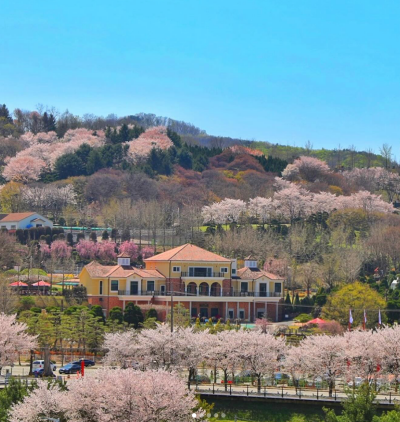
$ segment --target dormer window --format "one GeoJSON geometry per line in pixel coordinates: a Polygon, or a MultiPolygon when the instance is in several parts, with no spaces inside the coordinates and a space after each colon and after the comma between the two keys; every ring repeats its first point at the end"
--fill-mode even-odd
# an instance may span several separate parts
{"type": "Polygon", "coordinates": [[[252,260],[245,260],[245,267],[250,268],[256,268],[258,267],[257,262],[258,261],[252,260]]]}
{"type": "Polygon", "coordinates": [[[118,265],[125,266],[130,266],[130,258],[123,257],[119,257],[118,260],[118,265]]]}

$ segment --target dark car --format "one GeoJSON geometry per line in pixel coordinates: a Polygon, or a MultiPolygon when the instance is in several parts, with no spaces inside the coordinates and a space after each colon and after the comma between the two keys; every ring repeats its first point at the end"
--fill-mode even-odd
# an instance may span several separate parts
{"type": "Polygon", "coordinates": [[[82,360],[84,363],[84,366],[87,367],[94,366],[95,364],[96,363],[92,360],[88,359],[81,359],[81,360],[72,362],[72,363],[77,365],[81,365],[82,360]]]}
{"type": "Polygon", "coordinates": [[[67,374],[71,374],[76,373],[81,370],[81,366],[80,364],[70,363],[66,365],[59,369],[59,373],[61,374],[63,373],[67,374]]]}
{"type": "MultiPolygon", "coordinates": [[[[44,376],[44,368],[38,368],[33,371],[33,376],[34,374],[35,378],[42,377],[44,376]]],[[[54,373],[53,376],[54,377],[55,377],[54,373]]]]}
{"type": "Polygon", "coordinates": [[[35,378],[39,377],[43,377],[44,371],[44,369],[42,368],[38,368],[33,371],[33,376],[34,374],[35,378]]]}

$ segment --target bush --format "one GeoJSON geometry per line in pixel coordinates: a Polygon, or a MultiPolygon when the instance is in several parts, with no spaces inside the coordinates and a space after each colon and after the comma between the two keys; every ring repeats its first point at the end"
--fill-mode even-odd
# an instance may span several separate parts
{"type": "Polygon", "coordinates": [[[14,269],[12,269],[5,271],[4,274],[7,275],[17,275],[18,273],[18,271],[14,269]]]}
{"type": "Polygon", "coordinates": [[[47,274],[44,270],[35,268],[31,268],[33,269],[25,269],[20,272],[21,275],[28,275],[28,272],[30,276],[47,276],[47,274]]]}
{"type": "Polygon", "coordinates": [[[28,310],[30,309],[35,305],[35,301],[33,297],[29,296],[25,296],[20,298],[20,305],[22,310],[28,310]]]}
{"type": "Polygon", "coordinates": [[[157,320],[158,318],[156,309],[152,308],[150,309],[146,312],[145,317],[146,320],[150,318],[155,318],[157,320]]]}
{"type": "Polygon", "coordinates": [[[42,310],[40,309],[42,308],[36,307],[32,307],[31,306],[30,311],[34,313],[40,314],[42,310]]]}
{"type": "Polygon", "coordinates": [[[295,319],[295,321],[302,323],[305,323],[311,320],[312,318],[312,316],[308,314],[303,313],[303,314],[298,315],[295,319]]]}

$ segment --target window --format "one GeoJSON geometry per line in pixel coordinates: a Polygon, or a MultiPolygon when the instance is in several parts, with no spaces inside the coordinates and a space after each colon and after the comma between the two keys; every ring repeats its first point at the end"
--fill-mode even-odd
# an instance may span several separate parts
{"type": "Polygon", "coordinates": [[[236,273],[236,269],[232,269],[231,273],[232,271],[232,275],[235,275],[236,273]]]}
{"type": "Polygon", "coordinates": [[[154,287],[155,283],[154,281],[147,281],[147,291],[154,291],[154,287]]]}
{"type": "Polygon", "coordinates": [[[241,282],[241,292],[243,293],[247,293],[248,291],[248,283],[246,282],[241,282]]]}
{"type": "Polygon", "coordinates": [[[6,229],[7,228],[6,225],[1,225],[1,229],[6,229]]]}
{"type": "Polygon", "coordinates": [[[282,284],[280,283],[275,283],[275,293],[279,293],[279,295],[282,291],[282,284]]]}
{"type": "Polygon", "coordinates": [[[172,269],[173,272],[181,272],[181,267],[179,266],[174,266],[172,269]]]}
{"type": "Polygon", "coordinates": [[[99,294],[102,295],[103,293],[103,281],[100,281],[99,284],[99,294]]]}
{"type": "Polygon", "coordinates": [[[245,318],[245,313],[244,309],[239,309],[239,319],[244,320],[245,318]]]}
{"type": "Polygon", "coordinates": [[[118,258],[118,264],[122,266],[130,266],[130,258],[118,258]]]}
{"type": "Polygon", "coordinates": [[[257,318],[260,319],[264,317],[264,310],[260,309],[257,309],[257,318]]]}
{"type": "Polygon", "coordinates": [[[16,229],[16,225],[11,225],[11,229],[16,229]]]}
{"type": "Polygon", "coordinates": [[[261,297],[266,297],[267,295],[267,284],[265,283],[260,283],[259,288],[260,289],[259,292],[261,297]]]}
{"type": "Polygon", "coordinates": [[[197,312],[197,308],[196,307],[192,307],[191,313],[191,317],[193,318],[197,318],[198,316],[197,312]]]}
{"type": "Polygon", "coordinates": [[[221,273],[228,273],[228,268],[226,267],[222,267],[221,269],[221,273]]]}
{"type": "Polygon", "coordinates": [[[228,309],[228,318],[232,320],[234,317],[234,310],[232,309],[228,309]]]}
{"type": "Polygon", "coordinates": [[[111,291],[118,291],[119,284],[118,280],[111,280],[111,291]]]}
{"type": "Polygon", "coordinates": [[[210,267],[189,267],[189,277],[212,277],[213,273],[212,268],[210,267]]]}

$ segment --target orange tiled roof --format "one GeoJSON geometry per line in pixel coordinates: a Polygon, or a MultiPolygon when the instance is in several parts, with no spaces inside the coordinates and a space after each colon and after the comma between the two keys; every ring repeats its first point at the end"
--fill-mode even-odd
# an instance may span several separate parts
{"type": "Polygon", "coordinates": [[[247,280],[254,280],[262,277],[266,277],[272,280],[283,280],[283,278],[275,274],[267,272],[263,270],[256,268],[251,268],[245,267],[243,268],[242,268],[237,271],[237,275],[242,279],[247,280]]]}
{"type": "Polygon", "coordinates": [[[231,262],[231,260],[213,253],[194,245],[190,244],[186,244],[154,256],[149,258],[145,259],[146,262],[159,261],[192,261],[215,262],[231,262]]]}
{"type": "Polygon", "coordinates": [[[1,218],[1,222],[11,222],[20,221],[35,214],[37,214],[33,212],[28,212],[24,213],[13,213],[7,214],[2,220],[1,218]]]}
{"type": "Polygon", "coordinates": [[[159,271],[155,270],[146,270],[140,269],[133,267],[129,267],[117,265],[113,266],[107,266],[99,264],[97,261],[92,261],[91,263],[85,266],[91,277],[108,277],[125,278],[135,274],[142,278],[165,278],[159,271]]]}

